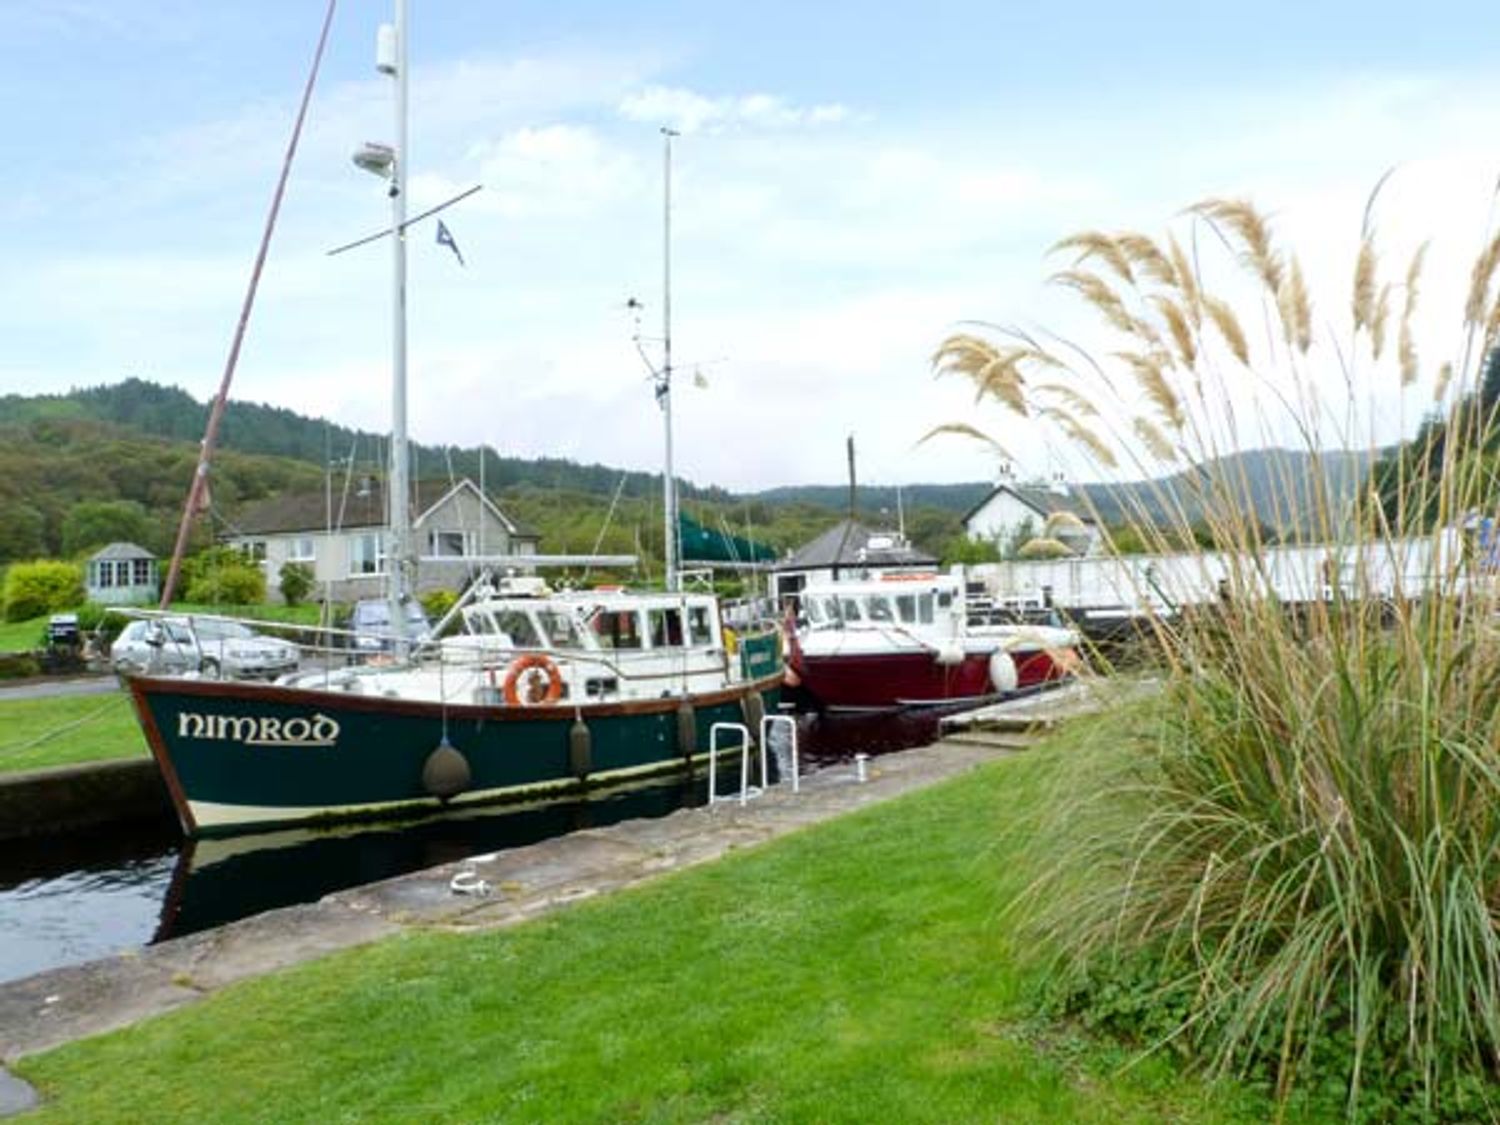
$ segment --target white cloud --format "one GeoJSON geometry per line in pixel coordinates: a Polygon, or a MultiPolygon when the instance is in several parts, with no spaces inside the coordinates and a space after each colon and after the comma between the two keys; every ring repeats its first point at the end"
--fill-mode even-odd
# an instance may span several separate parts
{"type": "Polygon", "coordinates": [[[684,132],[721,131],[742,127],[778,130],[833,125],[849,120],[850,111],[839,103],[802,107],[789,104],[779,97],[761,93],[738,96],[709,97],[683,88],[651,86],[626,96],[619,104],[619,114],[628,120],[663,125],[684,132]]]}

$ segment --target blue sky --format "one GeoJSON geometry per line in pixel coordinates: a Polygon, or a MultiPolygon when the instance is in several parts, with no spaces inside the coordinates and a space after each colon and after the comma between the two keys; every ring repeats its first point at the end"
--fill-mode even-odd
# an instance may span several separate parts
{"type": "MultiPolygon", "coordinates": [[[[983,448],[956,440],[914,444],[934,424],[977,419],[1004,435],[1028,474],[1071,468],[1065,455],[929,374],[930,353],[960,320],[1068,322],[1044,289],[1050,244],[1079,228],[1160,230],[1183,206],[1210,195],[1247,196],[1278,216],[1337,305],[1365,196],[1384,170],[1396,166],[1380,215],[1396,246],[1428,235],[1453,242],[1452,273],[1479,241],[1500,160],[1500,75],[1491,9],[1475,4],[1261,4],[1252,11],[1205,4],[465,3],[412,0],[412,205],[419,208],[476,182],[486,189],[446,216],[468,268],[419,232],[411,250],[411,425],[415,438],[644,468],[660,465],[660,427],[624,300],[646,303],[645,335],[660,333],[662,124],[676,125],[673,252],[678,472],[694,481],[744,488],[842,478],[844,435],[856,435],[863,479],[885,483],[988,478],[997,464],[983,448]]],[[[0,88],[7,115],[7,191],[0,203],[0,392],[51,392],[141,375],[208,397],[216,388],[323,11],[322,0],[205,3],[186,0],[0,2],[9,42],[0,88]]],[[[380,227],[387,213],[379,185],[347,161],[359,141],[390,139],[390,87],[372,69],[375,26],[392,18],[389,2],[342,2],[233,394],[376,430],[388,425],[388,256],[375,247],[329,259],[325,250],[380,227]]]]}

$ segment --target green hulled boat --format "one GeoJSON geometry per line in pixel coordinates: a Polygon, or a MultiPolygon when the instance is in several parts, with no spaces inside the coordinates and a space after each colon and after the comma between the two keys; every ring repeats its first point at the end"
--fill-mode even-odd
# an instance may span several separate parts
{"type": "MultiPolygon", "coordinates": [[[[739,723],[756,731],[764,714],[775,713],[783,674],[779,635],[772,627],[735,637],[721,626],[717,600],[708,594],[587,591],[522,596],[481,591],[454,614],[459,632],[432,643],[401,663],[333,666],[296,673],[273,684],[143,676],[128,681],[138,715],[188,835],[278,824],[400,814],[419,808],[523,796],[681,769],[708,750],[713,723],[739,723]]],[[[727,732],[725,745],[739,745],[736,733],[727,732]]]]}

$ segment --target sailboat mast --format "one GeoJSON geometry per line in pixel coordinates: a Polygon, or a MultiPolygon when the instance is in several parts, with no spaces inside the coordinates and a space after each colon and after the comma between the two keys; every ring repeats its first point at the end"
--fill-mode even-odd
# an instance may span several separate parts
{"type": "Polygon", "coordinates": [[[390,188],[393,262],[392,419],[388,499],[390,545],[388,552],[388,596],[391,602],[390,624],[399,644],[405,641],[407,629],[404,604],[413,590],[415,562],[411,543],[409,457],[407,430],[407,324],[406,285],[407,267],[406,204],[408,153],[408,0],[395,0],[394,58],[382,61],[382,69],[390,65],[395,82],[395,148],[390,188]]]}
{"type": "Polygon", "coordinates": [[[658,393],[663,412],[665,435],[664,502],[664,545],[665,584],[668,591],[676,591],[679,587],[679,523],[677,511],[677,495],[673,465],[673,433],[671,403],[672,349],[671,324],[671,203],[672,139],[680,134],[667,127],[662,127],[661,132],[664,138],[663,307],[663,364],[658,393]]]}

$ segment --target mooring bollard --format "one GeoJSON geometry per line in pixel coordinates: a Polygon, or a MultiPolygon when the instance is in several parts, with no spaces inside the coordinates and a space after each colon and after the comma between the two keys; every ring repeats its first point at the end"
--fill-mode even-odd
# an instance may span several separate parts
{"type": "Polygon", "coordinates": [[[868,765],[869,755],[866,753],[856,753],[855,760],[856,780],[861,783],[868,782],[868,765]]]}

